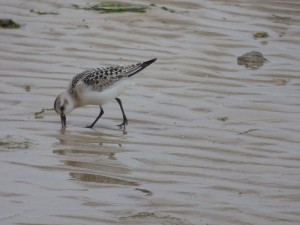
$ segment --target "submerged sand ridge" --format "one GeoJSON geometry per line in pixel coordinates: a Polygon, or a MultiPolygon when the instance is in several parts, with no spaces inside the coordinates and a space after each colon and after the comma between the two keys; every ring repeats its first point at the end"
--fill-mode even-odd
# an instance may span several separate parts
{"type": "Polygon", "coordinates": [[[0,93],[0,155],[1,201],[0,224],[278,224],[299,224],[300,189],[299,167],[299,96],[299,5],[297,1],[273,1],[273,3],[237,1],[153,1],[130,1],[136,5],[141,5],[145,12],[125,12],[107,13],[85,9],[98,3],[83,1],[15,1],[0,3],[1,18],[14,20],[21,27],[14,29],[0,29],[0,93]],[[135,79],[136,85],[129,88],[121,98],[129,121],[126,133],[115,126],[123,120],[116,101],[104,106],[105,113],[93,130],[83,128],[93,121],[99,112],[97,107],[87,107],[75,110],[68,118],[67,130],[60,130],[60,119],[52,109],[55,97],[63,90],[74,75],[88,68],[134,63],[155,58],[159,60],[135,79]],[[238,57],[253,51],[261,53],[266,60],[261,67],[252,69],[237,64],[238,57]],[[254,38],[254,32],[268,32],[267,38],[254,38]]]}

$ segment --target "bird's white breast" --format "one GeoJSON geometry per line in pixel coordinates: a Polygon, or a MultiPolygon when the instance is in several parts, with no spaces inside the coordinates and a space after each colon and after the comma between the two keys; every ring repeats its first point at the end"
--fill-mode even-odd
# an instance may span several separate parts
{"type": "Polygon", "coordinates": [[[81,100],[81,105],[103,105],[110,102],[117,97],[123,93],[128,86],[134,84],[132,80],[130,79],[123,79],[111,86],[99,92],[91,89],[91,88],[85,85],[78,91],[79,97],[81,100]]]}

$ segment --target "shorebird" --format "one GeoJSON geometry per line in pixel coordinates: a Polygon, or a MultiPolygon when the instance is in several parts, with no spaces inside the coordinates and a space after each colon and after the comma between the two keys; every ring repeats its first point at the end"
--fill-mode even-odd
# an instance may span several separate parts
{"type": "Polygon", "coordinates": [[[73,109],[87,105],[98,105],[100,108],[100,112],[92,124],[85,127],[89,128],[93,128],[96,123],[104,113],[103,105],[115,99],[119,103],[123,118],[123,122],[118,126],[125,127],[128,123],[128,121],[123,108],[121,99],[117,97],[122,94],[129,85],[132,84],[131,77],[156,61],[156,57],[154,59],[140,63],[130,65],[91,69],[85,71],[73,77],[66,90],[58,95],[54,103],[54,110],[60,115],[62,128],[66,127],[66,114],[70,113],[73,109]]]}

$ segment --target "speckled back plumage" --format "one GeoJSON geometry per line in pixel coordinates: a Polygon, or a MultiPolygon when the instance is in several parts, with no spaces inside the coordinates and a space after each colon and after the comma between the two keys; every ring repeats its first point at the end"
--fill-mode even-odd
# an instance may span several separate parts
{"type": "Polygon", "coordinates": [[[144,64],[140,63],[137,63],[139,64],[135,64],[127,66],[119,66],[102,68],[90,69],[83,72],[75,76],[70,83],[69,94],[75,98],[78,99],[78,93],[76,93],[76,88],[75,88],[79,81],[83,82],[83,84],[89,86],[92,90],[97,91],[102,91],[107,88],[111,86],[120,80],[131,76],[143,69],[141,66],[144,64]]]}

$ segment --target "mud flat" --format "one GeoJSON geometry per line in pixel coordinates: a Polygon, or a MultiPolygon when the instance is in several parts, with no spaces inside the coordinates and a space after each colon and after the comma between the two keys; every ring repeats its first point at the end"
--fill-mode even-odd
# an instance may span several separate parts
{"type": "Polygon", "coordinates": [[[300,138],[300,73],[299,57],[300,35],[300,4],[297,0],[264,2],[234,1],[130,1],[135,6],[127,5],[133,12],[87,10],[98,3],[90,1],[27,1],[14,0],[0,2],[0,11],[2,19],[10,19],[21,26],[16,29],[0,29],[0,181],[0,224],[166,224],[170,225],[229,224],[247,225],[266,224],[280,225],[285,224],[300,225],[300,138]],[[60,130],[60,118],[51,110],[56,95],[65,87],[72,76],[90,67],[127,64],[150,59],[155,57],[159,59],[136,78],[136,86],[131,86],[121,98],[130,123],[125,133],[116,126],[122,119],[118,104],[114,102],[104,106],[105,113],[93,130],[83,127],[91,123],[98,113],[98,107],[87,107],[75,110],[68,118],[67,130],[60,130]],[[248,52],[260,52],[267,61],[254,69],[237,64],[237,58],[248,52]],[[252,35],[258,32],[265,32],[269,34],[263,38],[252,35]]]}

